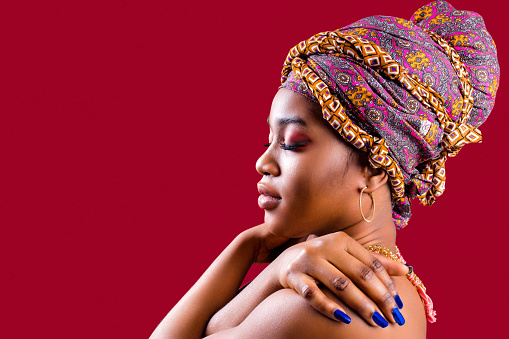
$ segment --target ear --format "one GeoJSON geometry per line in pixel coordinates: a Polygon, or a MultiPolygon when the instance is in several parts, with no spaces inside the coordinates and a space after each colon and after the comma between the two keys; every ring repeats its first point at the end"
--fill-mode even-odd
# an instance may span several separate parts
{"type": "Polygon", "coordinates": [[[364,186],[368,186],[367,187],[364,192],[367,193],[371,193],[376,191],[385,185],[388,181],[388,176],[387,172],[382,169],[378,168],[374,168],[369,165],[366,165],[364,173],[364,186]]]}

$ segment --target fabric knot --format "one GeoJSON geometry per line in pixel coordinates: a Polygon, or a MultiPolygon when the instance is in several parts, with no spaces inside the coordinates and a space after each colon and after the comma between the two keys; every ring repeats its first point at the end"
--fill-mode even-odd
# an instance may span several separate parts
{"type": "Polygon", "coordinates": [[[438,159],[429,160],[423,164],[423,167],[420,173],[417,177],[419,179],[431,183],[431,186],[417,197],[423,205],[431,206],[435,202],[436,198],[443,194],[445,187],[445,181],[446,177],[445,164],[447,158],[445,150],[438,159]]]}
{"type": "Polygon", "coordinates": [[[469,143],[482,143],[482,135],[479,129],[473,126],[464,123],[458,124],[453,123],[455,122],[450,122],[445,129],[446,133],[443,140],[445,149],[447,150],[448,156],[452,157],[456,156],[460,149],[465,145],[469,143]]]}

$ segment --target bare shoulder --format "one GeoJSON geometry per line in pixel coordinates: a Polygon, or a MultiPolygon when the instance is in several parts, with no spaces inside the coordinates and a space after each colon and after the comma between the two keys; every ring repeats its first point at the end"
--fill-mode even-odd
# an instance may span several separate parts
{"type": "Polygon", "coordinates": [[[214,334],[210,338],[343,338],[374,338],[378,339],[389,338],[393,339],[402,338],[409,338],[416,339],[425,338],[426,328],[426,322],[423,305],[414,287],[404,277],[394,278],[400,295],[404,302],[404,307],[401,311],[407,322],[401,327],[396,324],[391,324],[386,328],[375,327],[368,324],[347,306],[342,303],[327,289],[323,288],[324,293],[344,307],[353,321],[348,325],[341,322],[332,320],[319,313],[311,307],[305,299],[292,290],[286,289],[277,291],[260,303],[242,323],[234,328],[214,334]]]}
{"type": "Polygon", "coordinates": [[[410,283],[406,277],[392,277],[399,295],[404,303],[404,307],[400,311],[405,319],[405,323],[402,327],[394,323],[389,323],[389,326],[385,328],[375,327],[368,324],[348,306],[335,297],[331,291],[325,288],[321,289],[325,294],[344,308],[348,315],[352,318],[352,322],[347,326],[342,328],[340,338],[375,338],[380,339],[387,338],[396,339],[401,338],[422,339],[426,339],[426,328],[427,322],[423,303],[417,292],[416,288],[410,283]]]}
{"type": "MultiPolygon", "coordinates": [[[[257,306],[241,324],[234,328],[216,333],[207,338],[272,338],[276,339],[281,338],[328,338],[330,329],[334,327],[350,326],[342,323],[338,323],[320,314],[316,311],[299,295],[295,291],[288,289],[282,289],[272,294],[257,306]]],[[[339,338],[336,333],[335,338],[339,338]]]]}

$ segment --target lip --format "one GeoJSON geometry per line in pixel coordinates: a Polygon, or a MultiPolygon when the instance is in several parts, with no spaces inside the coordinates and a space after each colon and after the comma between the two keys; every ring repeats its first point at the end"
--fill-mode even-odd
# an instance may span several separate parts
{"type": "Polygon", "coordinates": [[[271,209],[276,207],[282,198],[277,195],[273,190],[266,186],[258,182],[257,187],[260,194],[260,195],[258,199],[258,203],[259,207],[266,210],[271,209]]]}

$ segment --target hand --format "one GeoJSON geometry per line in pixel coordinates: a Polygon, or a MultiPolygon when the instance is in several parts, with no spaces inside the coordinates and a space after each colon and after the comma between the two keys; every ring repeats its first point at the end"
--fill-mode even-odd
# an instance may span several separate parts
{"type": "Polygon", "coordinates": [[[308,301],[317,311],[334,320],[338,320],[334,315],[335,310],[346,311],[324,295],[317,284],[321,283],[335,293],[337,297],[353,309],[370,324],[377,326],[372,317],[374,312],[380,309],[388,321],[395,322],[391,311],[397,306],[394,297],[398,296],[395,285],[389,275],[404,275],[409,271],[406,266],[389,259],[382,255],[375,254],[365,249],[357,242],[343,232],[336,232],[302,242],[287,249],[270,265],[273,271],[282,287],[293,289],[308,301]]]}
{"type": "Polygon", "coordinates": [[[244,231],[242,235],[249,238],[254,242],[255,250],[253,261],[253,263],[266,263],[271,262],[285,250],[290,247],[301,242],[305,241],[307,237],[304,237],[296,239],[282,237],[271,233],[267,226],[263,223],[244,231]]]}

